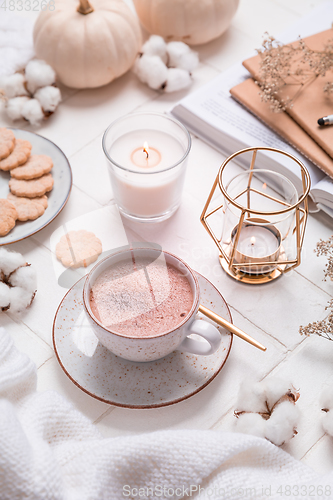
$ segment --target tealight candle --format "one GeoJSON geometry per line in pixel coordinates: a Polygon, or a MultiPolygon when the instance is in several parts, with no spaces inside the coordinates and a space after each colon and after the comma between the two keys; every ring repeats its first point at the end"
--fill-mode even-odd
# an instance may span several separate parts
{"type": "Polygon", "coordinates": [[[103,138],[103,148],[107,158],[115,200],[121,212],[129,218],[141,221],[157,221],[164,220],[172,215],[180,205],[181,195],[186,169],[187,159],[191,144],[189,133],[178,121],[163,115],[147,113],[128,115],[113,123],[106,131],[103,138]]]}
{"type": "MultiPolygon", "coordinates": [[[[268,262],[266,263],[277,261],[280,253],[281,235],[278,229],[272,225],[269,225],[267,221],[260,219],[249,219],[243,223],[240,231],[237,246],[235,251],[234,260],[234,264],[251,264],[251,266],[237,266],[240,271],[251,274],[266,273],[272,271],[272,265],[264,265],[261,263],[268,262]]],[[[231,235],[232,243],[236,242],[235,241],[238,225],[233,230],[231,235]]]]}

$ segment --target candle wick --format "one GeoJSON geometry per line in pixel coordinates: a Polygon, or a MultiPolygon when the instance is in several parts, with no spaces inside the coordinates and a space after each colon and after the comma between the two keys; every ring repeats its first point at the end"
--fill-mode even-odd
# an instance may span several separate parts
{"type": "Polygon", "coordinates": [[[143,151],[145,154],[146,152],[146,158],[148,161],[149,155],[149,154],[146,148],[144,146],[143,151]]]}

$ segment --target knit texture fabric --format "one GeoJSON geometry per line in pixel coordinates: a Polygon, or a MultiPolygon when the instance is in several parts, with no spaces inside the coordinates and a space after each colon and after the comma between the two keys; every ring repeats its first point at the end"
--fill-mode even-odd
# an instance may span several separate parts
{"type": "Polygon", "coordinates": [[[54,392],[48,391],[41,393],[36,392],[37,371],[35,366],[27,356],[16,349],[11,338],[4,329],[0,327],[0,500],[120,500],[125,498],[156,499],[198,498],[203,499],[254,499],[291,498],[285,487],[298,485],[303,488],[302,498],[333,498],[333,477],[333,473],[321,478],[309,468],[266,440],[249,435],[199,430],[163,431],[134,436],[104,439],[93,424],[62,397],[54,392]],[[309,489],[319,485],[324,487],[324,494],[320,495],[321,489],[309,489]],[[325,490],[325,485],[332,488],[330,497],[325,490]]]}
{"type": "MultiPolygon", "coordinates": [[[[19,8],[13,0],[10,5],[7,0],[7,3],[3,2],[0,14],[0,76],[5,76],[10,75],[20,70],[24,69],[29,60],[34,56],[33,41],[33,23],[28,19],[15,15],[15,9],[19,8]],[[7,5],[7,12],[4,10],[5,4],[7,5]]],[[[21,4],[24,9],[24,2],[21,4]]]]}

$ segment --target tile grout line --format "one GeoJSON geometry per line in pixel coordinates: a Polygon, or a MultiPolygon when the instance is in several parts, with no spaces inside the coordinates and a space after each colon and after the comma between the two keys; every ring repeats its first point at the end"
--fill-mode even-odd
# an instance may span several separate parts
{"type": "Polygon", "coordinates": [[[4,313],[7,314],[10,319],[18,326],[22,324],[35,336],[45,344],[48,348],[52,350],[54,356],[54,352],[52,346],[46,342],[43,338],[26,323],[22,319],[19,324],[9,313],[4,313]]]}
{"type": "Polygon", "coordinates": [[[94,426],[95,425],[99,423],[105,418],[113,412],[116,408],[115,406],[110,405],[110,407],[98,417],[97,418],[97,419],[93,421],[94,426]]]}
{"type": "Polygon", "coordinates": [[[259,326],[252,321],[241,313],[240,311],[233,306],[229,304],[228,303],[228,307],[231,309],[232,309],[242,316],[242,318],[249,322],[252,325],[266,335],[273,339],[277,342],[283,347],[287,349],[287,346],[284,344],[278,339],[269,333],[264,330],[259,326]]]}
{"type": "MultiPolygon", "coordinates": [[[[68,157],[70,159],[80,152],[86,147],[92,143],[99,137],[104,134],[105,130],[105,128],[103,128],[100,132],[77,150],[71,153],[68,157]]],[[[126,114],[130,114],[136,111],[136,110],[150,102],[154,101],[160,96],[158,95],[154,98],[145,100],[143,103],[136,106],[128,113],[126,114]]]]}
{"type": "Polygon", "coordinates": [[[312,281],[304,275],[299,272],[300,271],[295,270],[294,272],[298,274],[301,277],[305,279],[310,283],[323,292],[331,298],[332,298],[333,295],[328,292],[312,281]]]}
{"type": "Polygon", "coordinates": [[[325,435],[326,436],[328,435],[324,432],[321,436],[322,437],[319,437],[315,443],[313,443],[310,447],[304,454],[300,459],[301,462],[306,456],[320,441],[324,439],[325,435]]]}

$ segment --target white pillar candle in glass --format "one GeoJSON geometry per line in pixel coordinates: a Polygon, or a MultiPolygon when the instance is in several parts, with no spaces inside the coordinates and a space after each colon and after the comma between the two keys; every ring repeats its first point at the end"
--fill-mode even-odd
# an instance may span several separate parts
{"type": "Polygon", "coordinates": [[[176,120],[167,116],[153,113],[141,113],[128,115],[114,122],[106,131],[103,138],[103,149],[107,158],[113,191],[115,200],[121,212],[127,217],[135,220],[152,222],[164,220],[171,216],[179,207],[186,169],[187,159],[191,145],[190,135],[183,125],[176,120]]]}

